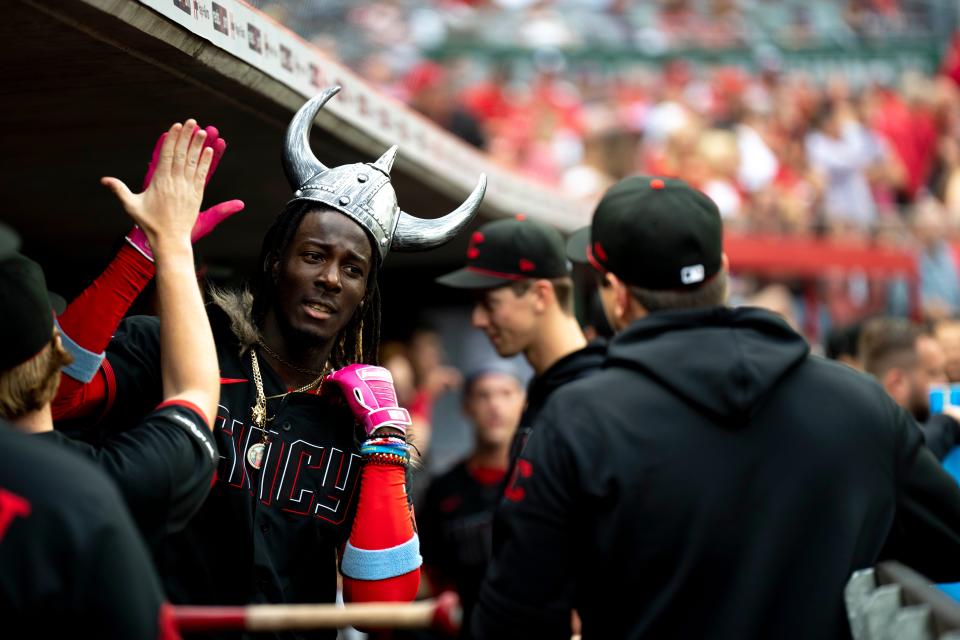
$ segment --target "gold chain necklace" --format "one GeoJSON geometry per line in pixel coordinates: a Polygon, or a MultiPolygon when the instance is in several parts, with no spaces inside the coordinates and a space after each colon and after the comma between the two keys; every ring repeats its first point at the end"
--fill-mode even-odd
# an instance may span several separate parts
{"type": "Polygon", "coordinates": [[[265,343],[262,338],[258,338],[257,343],[266,353],[285,366],[298,372],[305,375],[322,375],[324,371],[320,370],[303,368],[288,361],[283,358],[265,343]]]}
{"type": "Polygon", "coordinates": [[[321,387],[325,376],[329,373],[329,368],[325,366],[316,379],[297,389],[267,397],[265,394],[258,359],[254,348],[251,348],[251,366],[257,395],[251,414],[253,424],[261,430],[261,440],[250,447],[245,455],[247,460],[256,470],[261,468],[269,439],[266,424],[269,419],[267,415],[266,400],[284,397],[291,393],[300,393],[308,391],[316,387],[321,387]]]}

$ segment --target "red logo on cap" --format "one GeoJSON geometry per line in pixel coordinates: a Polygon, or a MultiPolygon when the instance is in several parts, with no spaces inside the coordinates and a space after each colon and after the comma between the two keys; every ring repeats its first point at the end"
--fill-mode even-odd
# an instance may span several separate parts
{"type": "Polygon", "coordinates": [[[650,187],[657,190],[663,189],[666,185],[662,179],[657,178],[650,181],[650,187]]]}
{"type": "Polygon", "coordinates": [[[603,261],[607,261],[607,255],[605,251],[599,242],[600,241],[595,241],[593,248],[593,254],[599,259],[603,261]]]}
{"type": "Polygon", "coordinates": [[[525,259],[520,259],[518,264],[521,271],[528,272],[533,271],[536,267],[535,263],[529,260],[525,259]]]}

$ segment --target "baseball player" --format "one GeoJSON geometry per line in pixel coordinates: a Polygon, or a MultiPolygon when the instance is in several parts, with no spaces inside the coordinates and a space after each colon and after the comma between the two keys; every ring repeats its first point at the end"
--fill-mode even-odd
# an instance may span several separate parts
{"type": "Polygon", "coordinates": [[[50,403],[60,378],[60,366],[71,359],[59,344],[42,270],[34,262],[14,252],[16,242],[8,230],[0,228],[0,298],[4,307],[0,327],[7,339],[0,355],[0,414],[17,421],[16,425],[0,419],[0,448],[6,456],[0,470],[0,610],[6,637],[63,637],[80,635],[109,639],[146,638],[170,639],[179,637],[170,622],[161,585],[147,551],[115,487],[100,469],[72,452],[18,431],[50,425],[50,403]]]}
{"type": "MultiPolygon", "coordinates": [[[[216,482],[206,503],[181,533],[171,537],[162,573],[171,600],[185,603],[334,602],[339,564],[347,600],[412,600],[419,584],[420,549],[405,488],[407,411],[397,406],[391,378],[383,368],[358,363],[375,362],[379,338],[379,294],[376,275],[388,249],[423,250],[446,242],[475,215],[485,188],[483,178],[466,202],[441,220],[421,220],[400,210],[389,179],[396,148],[374,162],[327,168],[309,150],[309,130],[316,113],[338,90],[333,87],[305,104],[288,126],[283,164],[295,193],[266,234],[251,291],[217,293],[208,313],[215,337],[221,382],[215,431],[220,457],[216,482]]],[[[104,414],[111,424],[121,424],[144,412],[144,405],[159,394],[158,323],[154,318],[133,317],[121,322],[95,375],[102,383],[88,383],[59,405],[63,415],[95,417],[104,414]]]]}

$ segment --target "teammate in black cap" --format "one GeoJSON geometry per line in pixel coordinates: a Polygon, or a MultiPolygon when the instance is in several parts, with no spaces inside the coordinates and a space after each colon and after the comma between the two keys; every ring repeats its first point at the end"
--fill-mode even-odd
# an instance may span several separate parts
{"type": "MultiPolygon", "coordinates": [[[[588,344],[573,313],[573,284],[570,261],[566,257],[563,238],[558,231],[544,224],[520,217],[513,219],[499,220],[482,225],[470,238],[465,267],[436,279],[442,285],[476,291],[472,319],[473,325],[484,331],[497,353],[505,357],[522,354],[534,369],[535,375],[528,386],[527,403],[511,448],[511,469],[513,469],[537,416],[551,393],[561,386],[595,371],[602,361],[604,350],[602,341],[588,344]]],[[[505,497],[512,499],[513,495],[508,484],[505,497]]]]}
{"type": "Polygon", "coordinates": [[[852,572],[886,558],[899,559],[937,582],[960,579],[960,490],[924,446],[920,428],[873,380],[848,368],[811,355],[806,342],[779,317],[762,309],[725,307],[727,270],[719,211],[707,197],[678,180],[631,177],[611,187],[597,207],[591,227],[570,240],[571,257],[590,261],[603,281],[605,310],[618,333],[610,343],[603,371],[556,391],[542,412],[520,462],[526,467],[515,488],[521,499],[501,504],[494,527],[498,546],[471,623],[475,638],[569,638],[569,596],[581,615],[583,638],[849,638],[842,590],[852,572]]]}
{"type": "MultiPolygon", "coordinates": [[[[101,638],[179,638],[166,611],[163,593],[147,551],[112,483],[92,464],[61,448],[17,432],[17,427],[0,419],[0,449],[5,457],[0,469],[0,609],[5,636],[45,638],[72,635],[101,638]]],[[[32,415],[32,422],[49,421],[50,401],[56,391],[60,366],[69,359],[58,342],[53,325],[53,315],[41,269],[35,263],[13,252],[17,243],[6,229],[0,229],[0,300],[3,304],[2,327],[5,343],[0,356],[0,413],[8,417],[12,409],[32,415]]]]}
{"type": "MultiPolygon", "coordinates": [[[[202,154],[203,131],[190,140],[193,122],[168,133],[161,163],[148,190],[136,196],[121,190],[124,207],[150,238],[156,256],[162,332],[161,336],[163,392],[162,402],[134,427],[93,443],[78,441],[54,430],[49,405],[39,406],[33,400],[38,390],[59,382],[59,375],[50,377],[69,360],[58,337],[48,356],[27,363],[5,374],[9,383],[0,388],[0,414],[21,429],[91,459],[114,479],[143,535],[159,560],[166,535],[182,529],[202,504],[209,491],[218,458],[211,428],[220,386],[213,341],[194,273],[190,228],[197,217],[211,151],[202,154]]],[[[53,330],[53,317],[31,307],[28,314],[45,319],[32,329],[41,336],[53,330]]],[[[2,334],[24,336],[24,330],[2,334]]],[[[8,314],[0,323],[10,322],[14,314],[8,314]]]]}

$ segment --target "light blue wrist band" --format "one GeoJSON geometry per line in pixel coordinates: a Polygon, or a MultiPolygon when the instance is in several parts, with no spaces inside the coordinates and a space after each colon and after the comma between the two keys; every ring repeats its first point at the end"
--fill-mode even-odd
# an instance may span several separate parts
{"type": "Polygon", "coordinates": [[[104,353],[94,353],[85,349],[71,339],[60,326],[58,320],[54,320],[65,350],[74,358],[73,362],[62,369],[64,373],[78,381],[84,383],[90,382],[94,377],[99,369],[105,357],[104,353]]]}
{"type": "Polygon", "coordinates": [[[345,549],[341,563],[341,573],[346,577],[362,580],[380,580],[403,575],[420,567],[422,563],[418,538],[415,533],[412,538],[405,543],[385,549],[377,550],[365,550],[357,548],[348,542],[345,549]]]}

